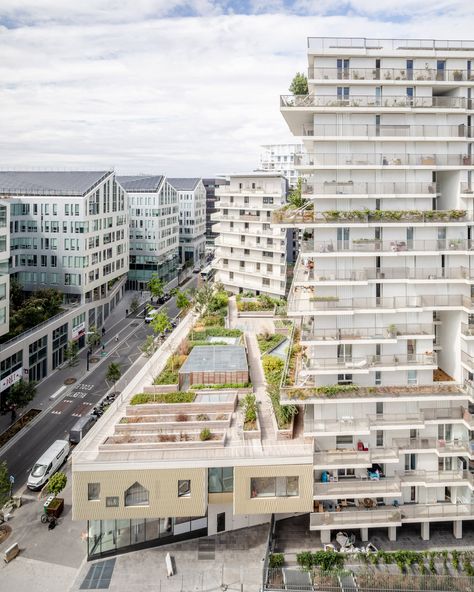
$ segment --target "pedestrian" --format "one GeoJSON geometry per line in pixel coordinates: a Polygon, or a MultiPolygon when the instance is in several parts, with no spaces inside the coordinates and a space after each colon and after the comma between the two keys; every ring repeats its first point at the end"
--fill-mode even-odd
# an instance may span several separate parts
{"type": "Polygon", "coordinates": [[[102,352],[106,351],[105,350],[105,344],[102,344],[102,352]]]}
{"type": "Polygon", "coordinates": [[[115,342],[118,342],[119,341],[119,337],[118,333],[115,337],[115,342]]]}
{"type": "Polygon", "coordinates": [[[128,315],[128,309],[126,309],[126,318],[128,315]]]}
{"type": "Polygon", "coordinates": [[[106,332],[105,327],[102,327],[102,336],[104,336],[106,332]]]}
{"type": "Polygon", "coordinates": [[[11,422],[13,422],[15,421],[17,416],[15,406],[12,406],[11,409],[11,422]]]}

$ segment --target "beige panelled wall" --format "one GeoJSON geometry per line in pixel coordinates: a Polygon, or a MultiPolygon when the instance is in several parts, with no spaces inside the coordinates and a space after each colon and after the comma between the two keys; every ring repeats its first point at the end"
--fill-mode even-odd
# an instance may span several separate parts
{"type": "Polygon", "coordinates": [[[207,472],[205,468],[188,468],[182,469],[95,471],[73,471],[73,494],[72,507],[74,520],[93,520],[179,517],[190,516],[198,517],[206,515],[207,472]],[[149,491],[149,506],[124,506],[125,491],[137,481],[149,491]],[[191,483],[191,495],[186,497],[178,497],[178,480],[190,479],[191,483]],[[88,483],[100,483],[100,501],[88,501],[88,483]],[[120,506],[108,508],[105,499],[109,496],[118,496],[120,506]]]}
{"type": "Polygon", "coordinates": [[[313,508],[313,465],[298,465],[293,465],[234,467],[234,514],[260,514],[306,512],[311,512],[313,508]],[[250,479],[256,477],[278,477],[281,476],[299,476],[299,496],[291,497],[273,497],[251,498],[251,492],[250,479]]]}

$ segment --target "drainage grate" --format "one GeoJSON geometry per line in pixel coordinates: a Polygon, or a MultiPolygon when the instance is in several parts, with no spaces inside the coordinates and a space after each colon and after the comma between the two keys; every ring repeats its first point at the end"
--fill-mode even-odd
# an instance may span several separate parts
{"type": "Polygon", "coordinates": [[[214,538],[202,538],[204,539],[199,539],[198,544],[198,560],[215,560],[215,548],[216,544],[214,538]]]}
{"type": "Polygon", "coordinates": [[[94,563],[90,568],[80,587],[81,590],[102,589],[108,589],[110,585],[116,559],[114,558],[94,563]]]}

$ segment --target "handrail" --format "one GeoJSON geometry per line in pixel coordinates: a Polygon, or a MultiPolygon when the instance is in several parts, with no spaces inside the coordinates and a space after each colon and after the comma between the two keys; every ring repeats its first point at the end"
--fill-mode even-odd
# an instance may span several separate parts
{"type": "Polygon", "coordinates": [[[437,108],[460,109],[472,109],[472,100],[461,97],[421,97],[389,96],[377,97],[374,95],[362,95],[343,97],[306,94],[308,95],[280,95],[280,106],[284,108],[317,107],[321,107],[352,108],[356,107],[383,108],[437,108]]]}
{"type": "Polygon", "coordinates": [[[308,78],[319,82],[325,80],[364,80],[403,81],[469,81],[474,80],[474,73],[469,70],[461,68],[457,69],[438,69],[437,67],[413,68],[374,68],[376,67],[369,68],[349,66],[351,67],[312,67],[308,68],[308,78]]]}

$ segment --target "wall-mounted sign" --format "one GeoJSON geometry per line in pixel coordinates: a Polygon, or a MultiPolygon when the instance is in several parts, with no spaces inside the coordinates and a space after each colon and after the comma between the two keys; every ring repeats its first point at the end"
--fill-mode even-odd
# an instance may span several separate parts
{"type": "Polygon", "coordinates": [[[1,380],[0,383],[0,392],[2,392],[11,386],[15,383],[22,379],[24,372],[23,368],[19,368],[8,376],[1,380]]]}

